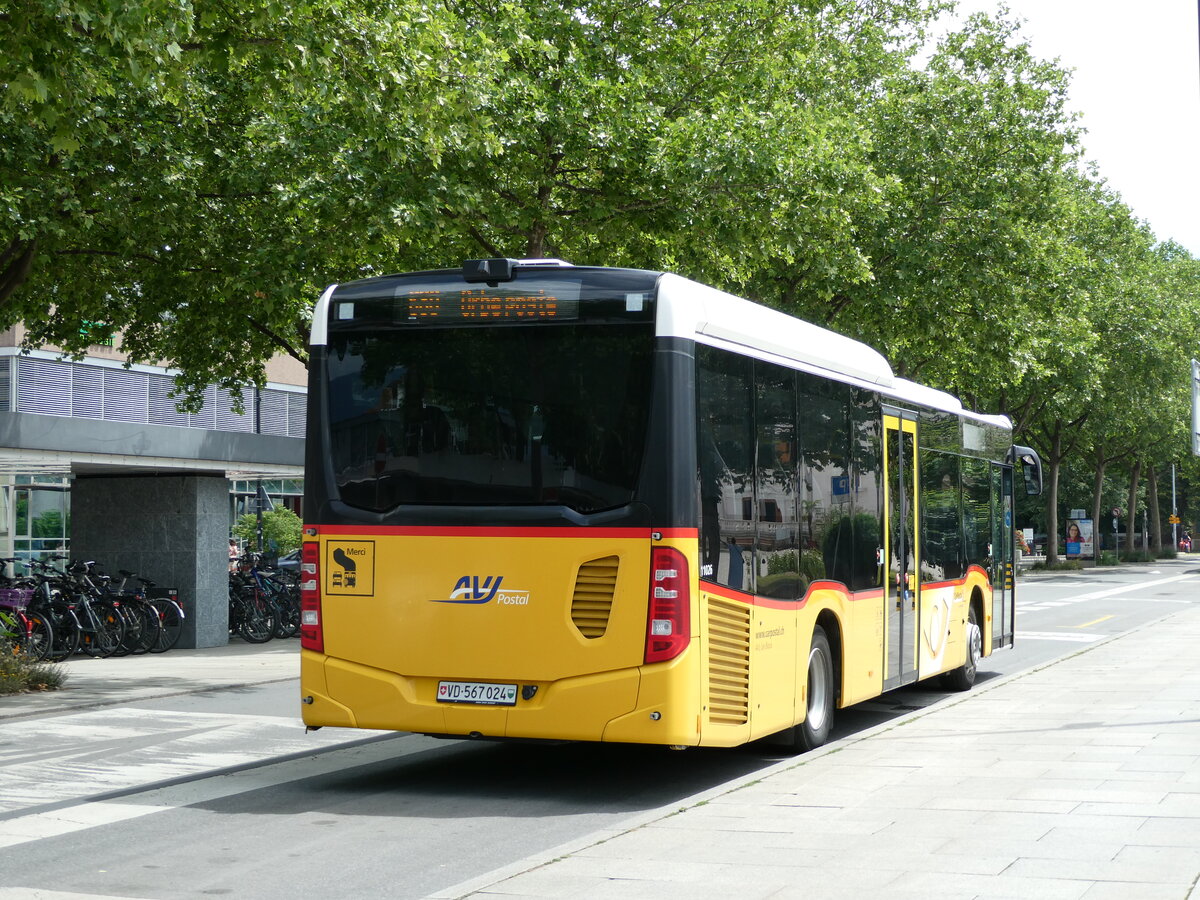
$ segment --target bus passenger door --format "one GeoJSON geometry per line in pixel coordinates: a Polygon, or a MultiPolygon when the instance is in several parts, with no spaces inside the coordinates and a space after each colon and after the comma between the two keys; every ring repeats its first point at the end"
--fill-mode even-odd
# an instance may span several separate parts
{"type": "Polygon", "coordinates": [[[885,522],[883,556],[885,595],[885,669],[884,688],[891,689],[917,680],[917,648],[919,613],[918,523],[917,492],[916,427],[915,414],[897,411],[884,417],[885,522]]]}
{"type": "Polygon", "coordinates": [[[992,597],[992,649],[1014,645],[1015,606],[1015,593],[1013,589],[1014,561],[1013,526],[1014,522],[1013,469],[1009,466],[992,463],[990,467],[991,495],[991,530],[992,544],[990,578],[993,590],[992,597]]]}

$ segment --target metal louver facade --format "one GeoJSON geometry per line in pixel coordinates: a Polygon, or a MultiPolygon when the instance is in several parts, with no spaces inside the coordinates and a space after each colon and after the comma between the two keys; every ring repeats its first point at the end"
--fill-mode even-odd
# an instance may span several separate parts
{"type": "Polygon", "coordinates": [[[172,375],[28,356],[18,356],[0,360],[0,410],[85,419],[194,428],[227,432],[258,433],[303,438],[306,402],[304,393],[274,389],[244,390],[241,397],[244,410],[235,413],[231,396],[211,385],[205,389],[203,408],[194,413],[180,413],[172,395],[175,385],[172,375]]]}
{"type": "Polygon", "coordinates": [[[709,630],[708,689],[709,720],[715,724],[740,725],[747,723],[749,718],[750,642],[750,609],[747,605],[726,600],[714,595],[708,595],[707,612],[709,630]]]}

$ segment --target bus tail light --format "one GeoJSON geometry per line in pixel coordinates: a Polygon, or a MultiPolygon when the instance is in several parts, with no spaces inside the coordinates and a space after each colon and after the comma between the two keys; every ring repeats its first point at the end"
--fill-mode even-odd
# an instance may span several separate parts
{"type": "Polygon", "coordinates": [[[320,543],[313,541],[306,541],[301,548],[300,572],[301,644],[302,648],[324,653],[321,615],[320,566],[320,543]]]}
{"type": "Polygon", "coordinates": [[[645,655],[646,664],[675,659],[690,643],[690,592],[687,559],[679,550],[665,547],[652,548],[650,592],[645,655]]]}

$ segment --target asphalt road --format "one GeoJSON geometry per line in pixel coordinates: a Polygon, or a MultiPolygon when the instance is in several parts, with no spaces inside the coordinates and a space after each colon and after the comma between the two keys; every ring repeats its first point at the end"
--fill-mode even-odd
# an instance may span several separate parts
{"type": "MultiPolygon", "coordinates": [[[[566,842],[628,821],[722,784],[750,779],[781,760],[768,748],[686,751],[621,746],[480,744],[379,733],[303,732],[294,714],[296,686],[290,682],[253,689],[178,696],[120,707],[5,722],[0,728],[0,900],[34,896],[31,889],[89,895],[166,898],[235,895],[293,899],[300,891],[318,896],[422,897],[566,842]]],[[[981,681],[1021,673],[1200,600],[1200,562],[1181,560],[1150,567],[1024,578],[1018,583],[1018,645],[982,661],[981,681]]],[[[835,740],[943,700],[943,693],[917,685],[839,713],[835,740]]]]}

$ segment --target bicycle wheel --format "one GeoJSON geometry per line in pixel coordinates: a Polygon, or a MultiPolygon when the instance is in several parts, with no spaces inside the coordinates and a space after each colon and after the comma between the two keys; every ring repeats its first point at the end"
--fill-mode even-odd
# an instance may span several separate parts
{"type": "Polygon", "coordinates": [[[143,599],[135,602],[132,608],[139,623],[139,629],[136,640],[132,640],[127,636],[124,643],[134,655],[146,653],[156,646],[161,635],[162,627],[158,612],[149,601],[143,599]]]}
{"type": "Polygon", "coordinates": [[[38,597],[30,609],[45,616],[49,620],[53,634],[53,641],[47,658],[55,662],[70,656],[78,649],[80,634],[79,622],[72,607],[57,594],[48,599],[43,596],[38,597]]]}
{"type": "Polygon", "coordinates": [[[124,656],[130,654],[140,639],[143,624],[133,604],[127,600],[112,603],[124,625],[124,630],[119,644],[111,655],[116,656],[124,656]]]}
{"type": "Polygon", "coordinates": [[[82,636],[82,647],[88,655],[101,658],[112,656],[120,648],[125,632],[125,623],[118,608],[113,604],[103,601],[90,601],[90,616],[85,613],[88,623],[82,636]]]}
{"type": "Polygon", "coordinates": [[[281,590],[275,593],[272,599],[275,606],[277,615],[275,631],[275,637],[282,639],[294,637],[298,633],[300,626],[300,611],[298,602],[293,602],[293,598],[286,592],[281,590]]]}
{"type": "Polygon", "coordinates": [[[245,641],[252,643],[265,643],[273,638],[276,618],[273,604],[265,597],[257,593],[253,595],[239,598],[241,607],[238,626],[238,632],[245,641]]]}
{"type": "Polygon", "coordinates": [[[156,609],[160,623],[160,627],[156,644],[150,648],[150,652],[157,653],[165,652],[175,646],[179,639],[182,631],[184,616],[183,610],[178,603],[166,598],[160,598],[153,601],[151,605],[156,609]]]}
{"type": "Polygon", "coordinates": [[[68,604],[60,600],[47,601],[41,598],[30,610],[45,616],[49,621],[53,635],[52,643],[46,658],[52,661],[59,661],[73,654],[78,647],[79,637],[79,622],[68,604]]]}
{"type": "Polygon", "coordinates": [[[46,608],[54,628],[55,643],[51,655],[52,659],[59,660],[67,658],[74,654],[79,648],[81,637],[81,626],[78,618],[73,608],[64,601],[57,601],[49,604],[46,608]]]}
{"type": "Polygon", "coordinates": [[[25,616],[29,626],[28,640],[21,644],[21,650],[30,659],[38,661],[46,659],[50,654],[54,641],[52,625],[48,617],[39,612],[27,612],[25,616]]]}

